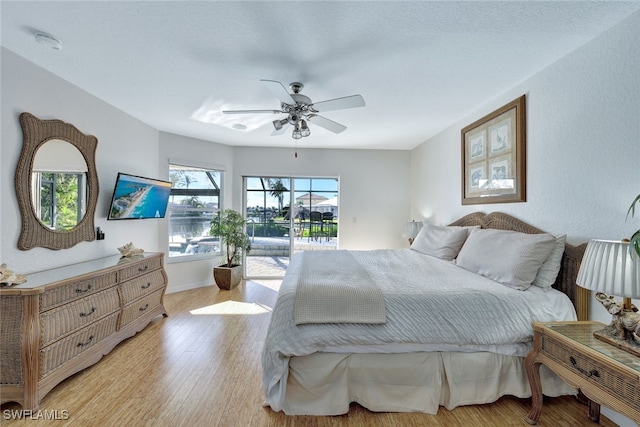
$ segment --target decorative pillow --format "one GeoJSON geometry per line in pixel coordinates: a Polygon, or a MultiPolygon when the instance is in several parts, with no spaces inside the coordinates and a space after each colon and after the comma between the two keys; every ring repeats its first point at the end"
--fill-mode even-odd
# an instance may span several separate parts
{"type": "Polygon", "coordinates": [[[546,292],[551,288],[556,279],[560,269],[562,256],[564,252],[566,239],[566,235],[555,236],[555,245],[547,259],[545,260],[532,283],[534,285],[543,288],[546,292]]]}
{"type": "Polygon", "coordinates": [[[556,243],[554,237],[548,234],[529,234],[512,231],[485,229],[473,229],[459,252],[456,262],[458,266],[518,290],[525,290],[530,287],[544,261],[548,258],[556,243]]]}
{"type": "Polygon", "coordinates": [[[425,224],[419,232],[411,246],[412,249],[424,254],[436,257],[444,260],[451,261],[457,256],[469,233],[469,228],[465,227],[451,226],[438,226],[425,224]]]}

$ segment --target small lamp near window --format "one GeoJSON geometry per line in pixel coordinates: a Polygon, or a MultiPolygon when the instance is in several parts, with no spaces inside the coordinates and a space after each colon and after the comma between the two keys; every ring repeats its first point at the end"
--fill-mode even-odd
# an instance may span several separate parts
{"type": "Polygon", "coordinates": [[[640,356],[640,314],[635,306],[631,302],[631,298],[640,298],[640,258],[630,251],[628,241],[590,240],[584,254],[576,282],[580,287],[596,291],[595,297],[597,301],[601,303],[613,317],[611,324],[600,330],[593,333],[595,337],[636,355],[640,356]],[[624,297],[622,302],[616,301],[614,295],[624,297]]]}
{"type": "Polygon", "coordinates": [[[408,238],[409,244],[411,245],[420,230],[423,226],[423,222],[417,222],[414,220],[406,223],[403,230],[402,237],[408,238]]]}

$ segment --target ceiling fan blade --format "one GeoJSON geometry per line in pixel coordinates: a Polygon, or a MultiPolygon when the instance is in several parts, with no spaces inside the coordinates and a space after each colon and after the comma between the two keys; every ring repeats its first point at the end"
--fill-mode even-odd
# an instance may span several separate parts
{"type": "Polygon", "coordinates": [[[312,108],[317,111],[322,112],[334,110],[353,108],[361,107],[365,106],[365,102],[364,98],[360,95],[353,95],[351,96],[343,97],[319,102],[312,104],[312,108]]]}
{"type": "Polygon", "coordinates": [[[333,132],[337,134],[345,130],[346,130],[346,126],[344,126],[338,123],[324,117],[316,115],[308,115],[307,120],[315,124],[333,132]]]}
{"type": "Polygon", "coordinates": [[[223,110],[222,112],[225,114],[257,114],[261,113],[278,114],[283,112],[279,110],[278,110],[223,110]]]}
{"type": "Polygon", "coordinates": [[[296,102],[291,96],[284,86],[280,82],[271,80],[261,79],[260,81],[264,83],[274,96],[278,98],[282,102],[292,105],[296,105],[296,102]]]}

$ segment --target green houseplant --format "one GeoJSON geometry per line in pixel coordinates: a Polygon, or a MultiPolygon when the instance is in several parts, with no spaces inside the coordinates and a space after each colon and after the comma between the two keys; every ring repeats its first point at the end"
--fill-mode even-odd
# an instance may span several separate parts
{"type": "MultiPolygon", "coordinates": [[[[631,236],[630,241],[630,251],[635,250],[636,254],[640,257],[640,228],[631,236]]],[[[634,216],[635,212],[635,208],[636,204],[640,205],[640,193],[633,201],[627,213],[627,220],[629,215],[634,216]]]]}
{"type": "Polygon", "coordinates": [[[237,287],[242,278],[242,268],[240,261],[242,254],[248,254],[251,250],[251,241],[245,231],[246,222],[241,213],[231,209],[226,209],[217,213],[215,218],[211,221],[210,235],[219,237],[226,256],[226,263],[214,268],[214,280],[219,288],[228,290],[237,287]]]}

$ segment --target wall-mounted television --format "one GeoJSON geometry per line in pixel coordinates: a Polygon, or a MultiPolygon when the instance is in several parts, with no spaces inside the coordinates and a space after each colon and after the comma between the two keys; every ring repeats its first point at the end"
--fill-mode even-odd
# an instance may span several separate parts
{"type": "Polygon", "coordinates": [[[133,175],[120,172],[118,174],[108,215],[108,220],[138,219],[155,218],[164,218],[170,197],[171,183],[167,181],[160,180],[133,175]]]}

